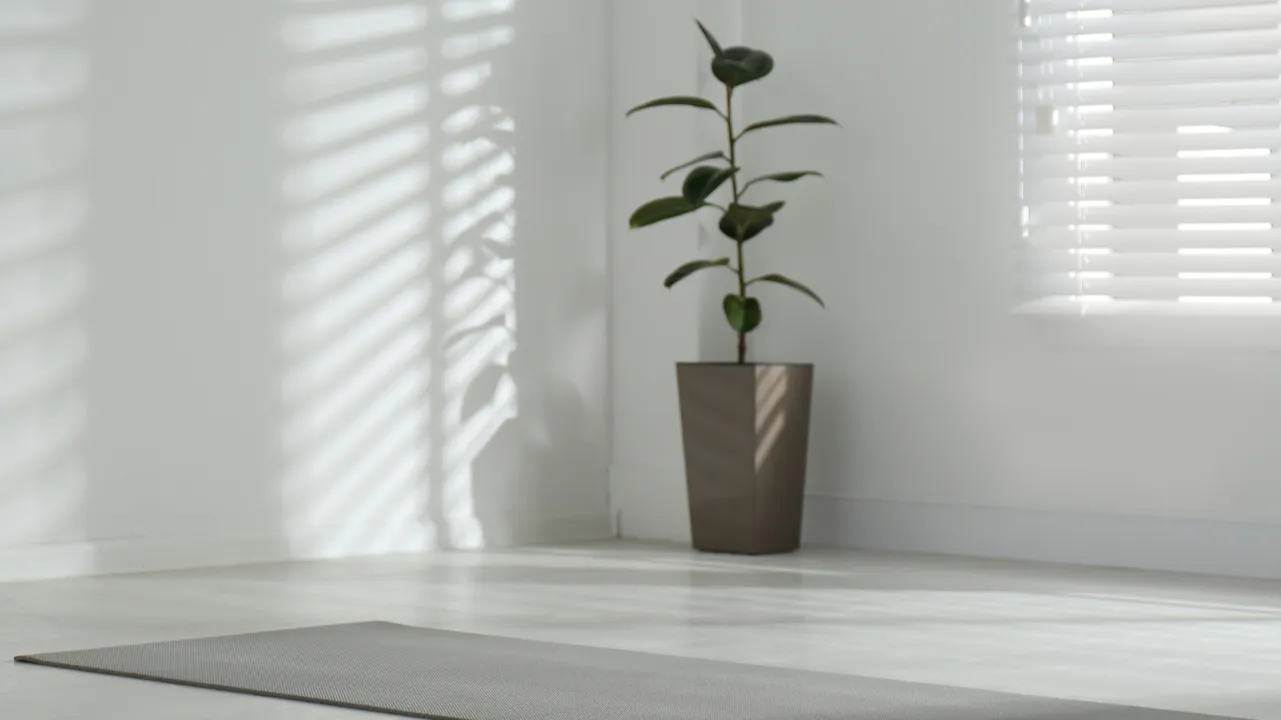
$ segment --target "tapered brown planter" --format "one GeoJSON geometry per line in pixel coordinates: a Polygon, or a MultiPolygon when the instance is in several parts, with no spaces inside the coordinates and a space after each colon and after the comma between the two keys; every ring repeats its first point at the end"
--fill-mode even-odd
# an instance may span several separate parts
{"type": "Polygon", "coordinates": [[[680,363],[677,369],[693,546],[700,551],[758,555],[792,552],[799,549],[807,462],[813,374],[813,365],[680,363]]]}

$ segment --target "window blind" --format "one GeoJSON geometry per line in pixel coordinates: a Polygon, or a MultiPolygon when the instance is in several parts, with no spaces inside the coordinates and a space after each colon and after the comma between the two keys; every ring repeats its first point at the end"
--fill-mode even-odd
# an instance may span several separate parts
{"type": "Polygon", "coordinates": [[[1042,306],[1077,309],[1092,306],[1185,309],[1191,304],[1234,306],[1281,303],[1281,28],[1281,2],[1251,0],[1022,0],[1020,53],[1021,183],[1023,214],[1025,299],[1042,306]]]}

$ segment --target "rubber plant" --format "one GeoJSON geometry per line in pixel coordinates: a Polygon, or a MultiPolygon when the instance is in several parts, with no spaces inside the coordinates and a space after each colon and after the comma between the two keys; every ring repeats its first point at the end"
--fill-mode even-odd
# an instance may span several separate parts
{"type": "Polygon", "coordinates": [[[655,199],[638,208],[630,217],[630,228],[642,228],[707,209],[720,213],[719,231],[735,244],[734,256],[693,260],[668,274],[664,284],[668,289],[697,272],[712,269],[732,271],[737,278],[737,292],[728,293],[723,300],[724,315],[738,337],[737,362],[744,365],[747,360],[747,336],[761,325],[763,314],[759,299],[750,294],[752,287],[762,283],[778,284],[797,290],[823,305],[822,297],[802,283],[776,272],[749,278],[744,261],[744,246],[774,224],[776,215],[785,207],[782,201],[748,204],[744,199],[750,189],[761,189],[770,183],[789,183],[809,177],[823,177],[819,171],[807,170],[778,172],[740,181],[739,146],[746,135],[779,126],[810,124],[838,125],[834,119],[816,114],[790,115],[737,127],[733,108],[737,89],[768,76],[775,67],[774,59],[765,51],[739,46],[724,48],[701,22],[696,22],[712,51],[711,72],[725,87],[723,108],[705,98],[693,96],[662,97],[631,108],[627,116],[652,108],[686,107],[717,114],[724,122],[727,142],[723,149],[712,151],[662,173],[661,181],[686,170],[680,194],[655,199]],[[727,204],[716,203],[712,198],[727,185],[731,195],[727,204]]]}

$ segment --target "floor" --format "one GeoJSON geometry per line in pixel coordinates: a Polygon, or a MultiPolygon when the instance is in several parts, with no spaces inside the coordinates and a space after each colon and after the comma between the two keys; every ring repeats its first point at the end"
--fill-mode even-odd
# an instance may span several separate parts
{"type": "MultiPolygon", "coordinates": [[[[784,558],[745,559],[695,555],[682,549],[619,544],[483,553],[465,553],[215,569],[21,584],[0,584],[0,656],[371,619],[528,638],[1235,716],[1281,720],[1281,583],[923,557],[812,551],[784,558]]],[[[179,720],[243,717],[265,720],[342,720],[366,715],[328,708],[4,663],[0,663],[0,718],[68,720],[88,717],[179,720]]]]}

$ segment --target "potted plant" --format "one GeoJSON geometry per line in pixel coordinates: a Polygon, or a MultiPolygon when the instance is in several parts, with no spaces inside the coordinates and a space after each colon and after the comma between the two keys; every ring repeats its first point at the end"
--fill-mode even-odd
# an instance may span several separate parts
{"type": "Polygon", "coordinates": [[[772,226],[784,202],[746,203],[745,195],[770,183],[788,183],[822,174],[809,170],[774,173],[743,181],[740,177],[739,146],[746,135],[774,127],[801,124],[838,124],[822,115],[793,115],[737,127],[733,103],[737,89],[770,75],[775,60],[766,52],[746,47],[723,48],[700,21],[698,27],[712,49],[711,73],[725,86],[724,107],[695,96],[664,97],[634,107],[627,115],[654,108],[680,106],[717,114],[725,124],[725,146],[664,172],[662,180],[685,170],[681,194],[652,200],[636,210],[630,218],[630,228],[641,228],[708,209],[720,214],[718,229],[731,243],[731,256],[693,260],[674,270],[663,283],[669,289],[695,273],[710,270],[733,272],[737,287],[723,298],[724,317],[737,335],[737,363],[678,362],[677,375],[693,545],[697,550],[758,555],[796,551],[800,543],[813,378],[812,364],[748,363],[748,335],[759,328],[764,318],[760,301],[751,291],[761,284],[782,285],[805,294],[822,305],[820,296],[803,284],[780,274],[749,275],[744,259],[744,246],[772,226]],[[717,193],[730,195],[724,204],[713,201],[717,193]]]}

